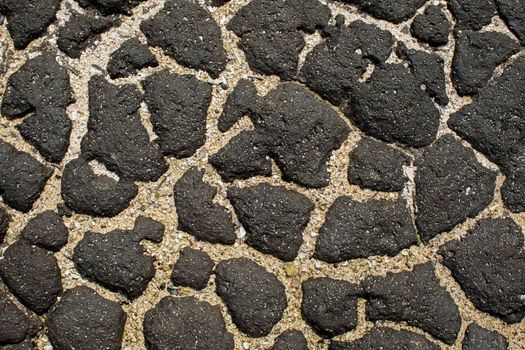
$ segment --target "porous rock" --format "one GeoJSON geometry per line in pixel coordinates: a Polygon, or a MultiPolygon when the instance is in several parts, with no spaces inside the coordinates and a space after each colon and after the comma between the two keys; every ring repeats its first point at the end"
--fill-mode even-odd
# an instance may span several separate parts
{"type": "Polygon", "coordinates": [[[35,245],[47,250],[54,251],[59,251],[67,242],[69,233],[67,228],[64,223],[62,218],[55,212],[49,210],[41,213],[31,219],[28,222],[22,231],[21,238],[33,245],[35,245]]]}
{"type": "Polygon", "coordinates": [[[415,17],[411,25],[411,32],[414,37],[423,42],[427,43],[432,46],[436,47],[448,44],[451,25],[443,10],[440,6],[430,5],[425,10],[423,14],[420,14],[415,17]]]}
{"type": "Polygon", "coordinates": [[[430,341],[422,335],[405,330],[396,330],[385,327],[375,327],[369,331],[362,337],[352,342],[332,341],[328,350],[362,350],[367,349],[409,350],[437,350],[441,348],[430,341]]]}
{"type": "Polygon", "coordinates": [[[505,337],[498,333],[497,332],[488,330],[474,323],[467,328],[467,330],[463,341],[462,350],[508,350],[508,342],[505,337]]]}
{"type": "Polygon", "coordinates": [[[189,287],[200,290],[206,287],[210,278],[214,265],[214,263],[206,252],[190,248],[191,247],[184,247],[181,251],[178,259],[171,274],[171,281],[176,286],[182,286],[189,287]]]}
{"type": "Polygon", "coordinates": [[[158,66],[158,62],[154,55],[152,54],[147,45],[142,44],[137,38],[132,38],[127,40],[115,51],[110,55],[110,59],[107,66],[107,71],[112,79],[127,77],[134,74],[138,71],[144,68],[158,66]]]}

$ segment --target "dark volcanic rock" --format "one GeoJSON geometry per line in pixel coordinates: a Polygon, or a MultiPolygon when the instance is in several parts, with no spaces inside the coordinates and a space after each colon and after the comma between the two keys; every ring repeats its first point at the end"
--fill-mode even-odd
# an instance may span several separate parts
{"type": "Polygon", "coordinates": [[[525,315],[525,301],[523,297],[525,293],[525,252],[523,248],[524,238],[521,228],[511,219],[486,219],[478,222],[465,238],[460,241],[454,241],[444,246],[439,252],[444,258],[444,264],[451,269],[453,277],[458,281],[467,296],[477,308],[500,318],[510,323],[516,323],[521,321],[525,315]]]}
{"type": "Polygon", "coordinates": [[[225,131],[244,115],[248,115],[254,125],[254,130],[243,131],[226,146],[210,158],[210,162],[227,182],[235,178],[246,178],[255,173],[260,175],[261,171],[265,173],[272,170],[266,156],[272,157],[283,173],[283,179],[308,187],[318,188],[327,186],[329,182],[327,163],[333,151],[339,148],[349,133],[349,128],[336,112],[327,105],[320,101],[303,87],[294,83],[283,83],[263,97],[254,95],[248,100],[254,103],[237,102],[232,98],[243,98],[255,92],[254,84],[243,81],[235,88],[244,91],[248,89],[248,94],[243,94],[238,91],[232,95],[219,121],[220,131],[225,131]],[[255,163],[244,163],[255,159],[255,163]]]}
{"type": "Polygon", "coordinates": [[[146,239],[152,242],[157,243],[161,243],[163,239],[165,231],[165,225],[160,222],[148,217],[142,216],[138,216],[135,221],[134,227],[132,231],[135,235],[141,239],[146,239]]]}
{"type": "Polygon", "coordinates": [[[377,255],[395,255],[406,248],[417,242],[416,233],[409,210],[405,201],[401,199],[396,201],[372,200],[365,202],[355,201],[348,197],[339,197],[328,211],[325,222],[320,230],[314,254],[315,258],[333,263],[360,258],[365,258],[377,255]]]}
{"type": "Polygon", "coordinates": [[[520,0],[495,0],[499,10],[499,13],[510,29],[518,38],[522,45],[525,45],[525,4],[520,0]]]}
{"type": "Polygon", "coordinates": [[[189,247],[186,247],[181,250],[179,258],[175,265],[171,275],[171,281],[176,286],[184,286],[193,288],[197,290],[201,290],[207,286],[210,277],[214,266],[214,263],[206,252],[193,249],[189,247]]]}
{"type": "Polygon", "coordinates": [[[120,14],[131,15],[131,10],[145,0],[76,0],[82,7],[87,8],[94,8],[100,11],[105,15],[116,14],[120,14]]]}
{"type": "Polygon", "coordinates": [[[465,350],[507,350],[508,346],[508,342],[503,336],[496,332],[490,331],[475,324],[471,324],[468,328],[464,339],[462,349],[465,350]]]}
{"type": "Polygon", "coordinates": [[[107,169],[127,179],[141,181],[156,181],[169,168],[162,156],[159,146],[155,143],[150,141],[146,128],[142,125],[141,118],[138,112],[142,100],[138,88],[132,84],[120,86],[113,85],[100,76],[94,76],[89,83],[89,113],[88,130],[81,143],[82,154],[89,159],[96,159],[105,165],[107,169]]]}
{"type": "Polygon", "coordinates": [[[127,77],[146,67],[154,67],[158,66],[158,62],[153,54],[152,54],[147,45],[142,44],[138,39],[133,38],[126,41],[115,51],[111,54],[107,67],[107,71],[112,79],[127,77]]]}
{"type": "Polygon", "coordinates": [[[277,337],[273,346],[271,350],[308,350],[308,344],[306,339],[302,332],[297,330],[286,330],[277,337]]]}
{"type": "Polygon", "coordinates": [[[433,343],[423,336],[406,330],[396,330],[385,327],[376,327],[367,332],[363,337],[351,342],[332,341],[328,350],[368,350],[377,349],[400,350],[440,350],[439,346],[433,343]]]}
{"type": "Polygon", "coordinates": [[[38,314],[43,314],[54,304],[58,296],[62,291],[61,275],[59,267],[55,258],[52,253],[38,247],[32,246],[23,241],[17,241],[8,247],[3,256],[3,260],[0,261],[0,274],[4,282],[15,296],[27,307],[38,314]]]}
{"type": "Polygon", "coordinates": [[[46,33],[47,28],[56,18],[56,13],[58,10],[61,0],[43,0],[39,1],[29,0],[2,0],[0,3],[0,13],[7,17],[8,21],[7,28],[10,33],[16,49],[25,49],[30,42],[46,33]]]}
{"type": "Polygon", "coordinates": [[[477,215],[493,200],[495,188],[496,172],[484,167],[476,158],[472,150],[462,145],[460,141],[450,134],[442,137],[426,150],[421,157],[416,160],[417,171],[415,176],[417,214],[416,223],[422,240],[428,241],[440,233],[450,230],[468,218],[473,218],[477,215]]]}
{"type": "Polygon", "coordinates": [[[441,287],[435,273],[434,268],[430,262],[422,265],[415,266],[413,270],[394,274],[390,273],[385,277],[368,277],[364,280],[363,285],[367,300],[367,318],[372,321],[385,320],[400,322],[405,322],[409,325],[420,328],[434,337],[450,345],[455,342],[461,325],[461,320],[458,307],[445,289],[441,287]]]}
{"type": "Polygon", "coordinates": [[[7,344],[14,344],[22,342],[26,337],[30,331],[30,319],[9,299],[8,295],[0,291],[0,346],[7,344]]]}
{"type": "Polygon", "coordinates": [[[348,177],[350,184],[377,191],[392,192],[397,192],[402,190],[407,180],[402,167],[410,164],[410,157],[402,151],[381,142],[365,136],[359,143],[350,155],[350,165],[348,171],[348,177]]]}
{"type": "Polygon", "coordinates": [[[445,45],[448,43],[451,24],[440,6],[431,5],[426,8],[424,13],[416,16],[411,25],[411,32],[414,37],[423,42],[435,47],[445,45]]]}
{"type": "Polygon", "coordinates": [[[99,175],[95,174],[88,161],[80,158],[71,161],[65,166],[62,179],[61,188],[61,193],[67,207],[79,213],[95,216],[108,217],[114,216],[126,209],[133,198],[138,194],[138,190],[134,183],[124,179],[115,180],[105,175],[99,175]]]}
{"type": "Polygon", "coordinates": [[[21,238],[33,245],[35,245],[47,250],[54,251],[60,250],[67,242],[69,233],[61,217],[53,211],[46,211],[39,214],[30,220],[28,222],[22,231],[21,238]]]}
{"type": "Polygon", "coordinates": [[[456,29],[463,30],[473,30],[477,31],[490,23],[497,10],[494,0],[450,0],[448,3],[448,8],[456,19],[456,29]]]}
{"type": "Polygon", "coordinates": [[[423,6],[428,0],[407,0],[400,2],[397,0],[339,0],[341,1],[357,5],[362,11],[366,12],[379,19],[383,19],[395,23],[403,22],[413,16],[419,8],[423,6]]]}
{"type": "Polygon", "coordinates": [[[71,349],[86,350],[98,349],[115,350],[121,349],[121,343],[126,319],[126,315],[121,306],[116,302],[108,300],[100,296],[93,290],[85,286],[81,286],[66,291],[61,299],[49,314],[47,318],[48,337],[54,349],[61,350],[71,349]]]}
{"type": "Polygon", "coordinates": [[[218,7],[223,5],[229,2],[231,0],[206,0],[206,2],[210,4],[212,6],[218,7]]]}
{"type": "Polygon", "coordinates": [[[6,236],[10,221],[10,217],[9,215],[4,209],[0,208],[0,244],[2,243],[5,237],[6,236]]]}
{"type": "Polygon", "coordinates": [[[190,0],[170,0],[165,3],[165,7],[152,18],[142,22],[140,28],[147,38],[149,46],[159,46],[179,63],[190,68],[205,70],[215,79],[225,69],[227,61],[226,53],[223,47],[220,28],[207,10],[190,0]]]}
{"type": "Polygon", "coordinates": [[[95,13],[88,12],[85,14],[74,12],[64,26],[59,29],[58,33],[57,44],[58,48],[68,56],[72,58],[80,58],[84,50],[93,44],[95,41],[99,39],[101,34],[113,27],[121,25],[121,20],[116,17],[102,17],[95,13]]]}
{"type": "Polygon", "coordinates": [[[303,318],[320,336],[330,338],[347,332],[355,328],[358,322],[357,316],[357,308],[358,296],[362,294],[361,290],[357,285],[344,281],[324,277],[320,278],[311,278],[302,283],[302,302],[301,309],[303,318]]]}
{"type": "Polygon", "coordinates": [[[242,188],[235,187],[228,189],[228,198],[232,204],[239,220],[246,230],[246,243],[261,252],[273,255],[285,261],[291,261],[295,259],[303,240],[303,232],[309,222],[310,214],[314,207],[313,203],[305,196],[301,194],[283,187],[272,186],[268,184],[260,184],[255,186],[242,188]]]}
{"type": "Polygon", "coordinates": [[[183,350],[234,350],[234,336],[227,331],[219,307],[211,305],[204,301],[200,301],[192,297],[175,298],[171,297],[164,297],[154,308],[146,312],[143,325],[146,347],[152,350],[172,349],[183,350]]]}
{"type": "Polygon", "coordinates": [[[48,179],[53,173],[52,169],[44,165],[27,153],[19,151],[11,145],[0,140],[0,194],[6,204],[15,209],[24,212],[30,211],[35,201],[38,199],[44,188],[48,179]]]}
{"type": "Polygon", "coordinates": [[[227,28],[235,33],[240,39],[239,46],[245,53],[250,67],[255,71],[270,75],[274,74],[286,79],[292,79],[296,76],[299,60],[299,56],[306,44],[303,32],[312,33],[317,29],[326,26],[330,17],[330,9],[316,0],[256,0],[241,8],[229,23],[227,28]]]}
{"type": "Polygon", "coordinates": [[[243,332],[252,337],[260,337],[269,334],[275,324],[280,321],[287,306],[287,302],[284,285],[272,274],[254,262],[246,258],[239,258],[222,261],[216,267],[216,279],[217,293],[222,299],[226,305],[235,325],[243,332]]]}
{"type": "Polygon", "coordinates": [[[23,342],[16,344],[10,344],[3,346],[2,345],[2,350],[33,350],[36,348],[35,347],[32,341],[28,340],[24,340],[23,342]]]}
{"type": "Polygon", "coordinates": [[[174,188],[175,203],[178,217],[178,229],[188,233],[198,238],[212,243],[233,244],[236,239],[234,228],[231,215],[227,208],[213,202],[217,189],[203,181],[204,170],[199,170],[196,168],[191,168],[179,179],[174,188]]]}
{"type": "Polygon", "coordinates": [[[159,136],[158,143],[163,154],[180,158],[190,157],[205,143],[206,135],[206,123],[207,111],[210,105],[212,97],[212,85],[199,80],[192,75],[181,75],[173,74],[167,71],[162,71],[149,76],[141,83],[145,91],[145,97],[151,117],[150,117],[154,132],[159,136]]]}
{"type": "Polygon", "coordinates": [[[452,68],[452,81],[456,89],[460,95],[467,95],[476,94],[482,87],[486,85],[492,76],[497,66],[503,63],[511,56],[519,51],[520,47],[517,42],[505,34],[497,32],[478,32],[464,31],[459,33],[456,42],[456,48],[452,68]]]}

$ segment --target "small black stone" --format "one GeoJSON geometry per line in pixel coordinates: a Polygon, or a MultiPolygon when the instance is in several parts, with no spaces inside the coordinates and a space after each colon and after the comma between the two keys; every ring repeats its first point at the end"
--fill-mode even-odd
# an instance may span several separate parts
{"type": "Polygon", "coordinates": [[[308,344],[306,339],[302,332],[297,330],[286,330],[277,337],[273,346],[271,350],[308,350],[308,344]]]}
{"type": "Polygon", "coordinates": [[[208,184],[203,181],[204,170],[200,170],[196,168],[191,168],[179,179],[174,188],[175,204],[178,217],[178,229],[188,233],[198,238],[212,243],[233,244],[236,239],[231,213],[224,207],[213,202],[217,189],[208,184]]]}
{"type": "Polygon", "coordinates": [[[10,221],[10,217],[9,215],[4,209],[0,208],[0,244],[2,243],[5,237],[6,236],[10,221]]]}
{"type": "Polygon", "coordinates": [[[314,207],[313,203],[305,196],[301,194],[283,187],[272,186],[268,184],[260,184],[255,186],[242,188],[235,187],[228,189],[228,198],[232,204],[241,223],[246,231],[246,243],[263,253],[270,254],[285,261],[291,261],[295,259],[303,240],[303,232],[309,222],[310,214],[314,207]]]}
{"type": "Polygon", "coordinates": [[[212,306],[207,302],[198,300],[192,297],[177,298],[173,297],[165,297],[153,308],[146,312],[143,325],[146,348],[151,349],[206,350],[212,349],[217,350],[234,350],[234,336],[226,330],[219,306],[212,306]]]}
{"type": "Polygon", "coordinates": [[[179,258],[175,265],[171,275],[171,281],[176,286],[184,286],[199,290],[204,289],[207,285],[213,269],[214,263],[206,252],[185,247],[181,250],[179,258]]]}
{"type": "Polygon", "coordinates": [[[364,137],[350,155],[350,165],[348,171],[348,177],[350,184],[377,191],[392,192],[398,192],[402,190],[407,180],[402,167],[409,165],[411,161],[410,157],[402,151],[386,144],[368,137],[364,137]]]}
{"type": "Polygon", "coordinates": [[[403,350],[437,350],[441,349],[438,345],[433,343],[423,336],[422,335],[405,330],[396,330],[385,327],[375,327],[369,331],[362,337],[352,342],[332,341],[328,350],[370,350],[374,349],[403,350]]]}
{"type": "Polygon", "coordinates": [[[468,327],[463,343],[462,350],[508,350],[508,341],[503,336],[496,332],[488,330],[477,325],[473,323],[468,327]]]}
{"type": "Polygon", "coordinates": [[[160,222],[148,217],[142,216],[138,216],[135,221],[133,232],[136,236],[142,239],[146,239],[152,242],[157,243],[161,243],[163,239],[165,231],[165,225],[160,222]]]}
{"type": "Polygon", "coordinates": [[[30,319],[9,299],[8,295],[1,291],[0,292],[0,346],[7,344],[16,344],[22,342],[26,337],[30,331],[30,319]]]}
{"type": "Polygon", "coordinates": [[[442,232],[448,231],[469,218],[474,218],[493,200],[497,173],[487,168],[478,162],[472,149],[466,147],[450,133],[443,136],[425,151],[416,161],[417,170],[415,178],[416,188],[415,200],[417,208],[417,214],[416,223],[422,240],[426,242],[442,232]]]}
{"type": "Polygon", "coordinates": [[[261,337],[270,333],[275,324],[281,320],[284,311],[288,305],[284,286],[275,276],[253,261],[246,258],[239,258],[222,261],[216,267],[216,291],[226,305],[235,325],[243,332],[252,337],[261,337]]]}
{"type": "Polygon", "coordinates": [[[28,308],[38,314],[43,314],[54,304],[62,290],[61,273],[56,260],[52,253],[41,248],[33,246],[23,241],[17,241],[8,247],[3,256],[3,260],[0,261],[0,274],[4,282],[15,296],[28,308]]]}
{"type": "Polygon", "coordinates": [[[68,230],[64,224],[63,219],[56,213],[52,211],[46,211],[39,214],[30,220],[28,222],[22,231],[21,238],[33,245],[35,245],[47,250],[54,251],[58,251],[67,243],[69,234],[68,230]]]}
{"type": "Polygon", "coordinates": [[[28,340],[24,340],[23,342],[16,344],[10,344],[2,346],[2,350],[32,350],[36,349],[35,346],[32,341],[28,340]]]}
{"type": "Polygon", "coordinates": [[[86,350],[98,349],[115,350],[121,349],[121,345],[125,322],[127,317],[121,306],[116,302],[108,300],[100,296],[93,290],[85,286],[81,286],[66,291],[61,299],[49,314],[47,318],[48,337],[54,349],[61,350],[71,349],[86,350]]]}
{"type": "Polygon", "coordinates": [[[227,59],[222,40],[220,28],[209,12],[198,4],[188,0],[170,0],[165,3],[165,7],[152,18],[142,22],[140,28],[147,38],[149,46],[159,46],[179,63],[190,68],[207,71],[215,79],[226,67],[227,59]]]}
{"type": "Polygon", "coordinates": [[[362,284],[366,294],[367,304],[367,317],[370,321],[387,320],[397,322],[405,322],[409,325],[417,327],[449,345],[455,342],[461,326],[461,320],[458,307],[445,289],[441,286],[431,262],[413,267],[413,271],[408,271],[394,274],[390,273],[383,277],[368,276],[362,284]]]}
{"type": "Polygon", "coordinates": [[[343,334],[357,327],[358,321],[357,316],[357,308],[358,296],[362,294],[362,290],[358,286],[346,281],[333,279],[325,277],[319,278],[311,278],[302,283],[302,299],[301,310],[303,319],[321,336],[328,338],[343,334]]]}
{"type": "Polygon", "coordinates": [[[523,297],[525,293],[525,262],[524,237],[521,228],[511,219],[485,219],[478,222],[465,238],[460,241],[454,241],[444,246],[439,252],[444,258],[444,264],[451,269],[453,277],[457,280],[467,296],[478,309],[500,318],[509,323],[516,323],[521,321],[525,315],[525,301],[523,297]]]}
{"type": "Polygon", "coordinates": [[[449,33],[451,29],[451,24],[440,6],[431,5],[426,8],[424,13],[416,16],[411,25],[411,32],[414,37],[423,42],[435,47],[445,45],[448,43],[449,37],[449,33]]]}
{"type": "Polygon", "coordinates": [[[490,23],[492,19],[496,14],[497,10],[494,0],[450,0],[448,3],[448,8],[456,19],[456,30],[472,30],[477,31],[490,23]]]}
{"type": "Polygon", "coordinates": [[[229,2],[231,0],[206,0],[206,2],[210,4],[212,6],[219,7],[229,2]]]}
{"type": "Polygon", "coordinates": [[[363,11],[368,13],[376,18],[385,20],[398,24],[410,18],[415,14],[417,10],[425,4],[428,0],[407,0],[400,2],[397,0],[380,0],[376,1],[366,0],[339,0],[344,2],[356,5],[363,11]]]}
{"type": "Polygon", "coordinates": [[[99,10],[103,15],[119,14],[130,15],[132,14],[131,10],[145,0],[75,0],[84,8],[93,8],[99,10]]]}
{"type": "Polygon", "coordinates": [[[107,66],[108,73],[112,79],[127,77],[134,74],[141,69],[149,67],[158,67],[158,62],[154,55],[152,54],[147,45],[142,44],[138,39],[132,38],[124,42],[120,47],[110,55],[110,59],[107,66]]]}
{"type": "Polygon", "coordinates": [[[499,10],[500,15],[506,23],[509,28],[518,38],[523,46],[525,46],[525,7],[524,3],[520,0],[495,0],[499,10]]]}
{"type": "Polygon", "coordinates": [[[339,197],[328,211],[325,222],[320,230],[314,254],[314,258],[333,263],[379,255],[395,255],[404,249],[409,247],[417,242],[416,232],[405,200],[401,199],[396,201],[372,200],[365,202],[354,201],[349,197],[339,197]]]}

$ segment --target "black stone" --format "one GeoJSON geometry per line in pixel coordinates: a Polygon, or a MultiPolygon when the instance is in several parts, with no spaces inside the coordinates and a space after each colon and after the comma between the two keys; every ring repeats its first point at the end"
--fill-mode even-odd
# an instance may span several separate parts
{"type": "Polygon", "coordinates": [[[414,37],[423,42],[435,47],[446,45],[449,39],[449,33],[451,29],[451,25],[443,10],[440,6],[430,5],[425,9],[424,13],[416,16],[411,25],[411,32],[414,37]]]}
{"type": "Polygon", "coordinates": [[[403,189],[407,179],[403,171],[403,166],[408,166],[411,161],[410,157],[402,151],[386,144],[368,137],[364,137],[350,155],[350,165],[348,171],[348,177],[350,184],[377,191],[390,192],[398,192],[403,189]]]}
{"type": "Polygon", "coordinates": [[[508,26],[511,31],[517,36],[521,43],[521,44],[525,46],[525,4],[520,0],[495,0],[499,10],[501,16],[508,26]]]}
{"type": "Polygon", "coordinates": [[[471,324],[467,329],[462,348],[464,350],[507,350],[508,346],[508,342],[503,336],[496,332],[488,330],[479,326],[476,324],[471,324]]]}
{"type": "Polygon", "coordinates": [[[64,224],[63,219],[56,213],[52,211],[46,211],[39,214],[30,220],[28,222],[22,231],[21,238],[33,245],[35,245],[47,250],[54,251],[58,251],[67,243],[69,234],[68,230],[64,224]]]}
{"type": "Polygon", "coordinates": [[[428,0],[408,0],[400,2],[397,0],[339,0],[344,2],[356,5],[363,11],[368,13],[376,18],[386,20],[395,23],[400,23],[410,18],[415,14],[417,10],[425,4],[428,0]]]}
{"type": "Polygon", "coordinates": [[[52,169],[44,165],[27,153],[19,151],[11,145],[0,140],[0,194],[6,204],[15,209],[24,212],[30,211],[35,201],[38,199],[44,188],[48,179],[53,173],[52,169]]]}
{"type": "Polygon", "coordinates": [[[207,10],[190,0],[167,0],[163,9],[152,18],[142,22],[140,28],[147,38],[149,46],[160,46],[165,52],[179,63],[190,68],[207,71],[215,79],[226,67],[227,59],[221,36],[221,29],[207,10]]]}
{"type": "Polygon", "coordinates": [[[16,344],[10,344],[2,346],[2,350],[33,350],[36,348],[35,347],[32,341],[28,340],[24,340],[23,342],[16,344]]]}
{"type": "Polygon", "coordinates": [[[354,201],[349,197],[339,197],[328,211],[324,224],[320,229],[314,255],[318,259],[333,263],[349,260],[379,255],[387,255],[394,256],[402,250],[409,247],[417,242],[416,232],[405,200],[401,199],[396,201],[374,200],[363,202],[354,201]]]}
{"type": "Polygon", "coordinates": [[[54,304],[62,290],[61,273],[56,260],[52,253],[41,248],[30,245],[23,241],[17,241],[8,247],[3,256],[3,260],[0,261],[0,274],[4,282],[15,296],[28,308],[38,314],[43,314],[54,304]]]}
{"type": "Polygon", "coordinates": [[[0,291],[0,346],[8,344],[14,344],[22,342],[26,337],[30,331],[30,320],[26,314],[21,310],[9,299],[8,295],[0,291]]]}
{"type": "Polygon", "coordinates": [[[48,337],[54,349],[61,350],[71,349],[86,350],[98,349],[115,350],[121,349],[121,345],[125,322],[127,317],[121,306],[117,302],[111,301],[100,296],[93,290],[85,286],[81,286],[66,291],[61,299],[49,314],[47,318],[48,337]]]}
{"type": "Polygon", "coordinates": [[[9,226],[11,220],[9,215],[4,209],[0,208],[0,244],[2,243],[7,233],[9,226]]]}
{"type": "Polygon", "coordinates": [[[315,206],[306,196],[283,187],[272,186],[268,184],[260,184],[255,186],[242,188],[235,187],[228,189],[228,197],[234,208],[240,222],[246,230],[246,243],[263,253],[270,254],[285,261],[291,261],[295,259],[303,240],[303,232],[309,221],[311,212],[315,206]]]}
{"type": "Polygon", "coordinates": [[[141,83],[145,91],[145,98],[151,115],[150,119],[153,126],[153,130],[159,137],[157,141],[163,154],[169,156],[174,156],[178,158],[191,157],[198,149],[204,145],[206,138],[206,123],[207,113],[212,97],[212,85],[199,80],[194,75],[177,75],[164,70],[149,76],[141,83]]]}
{"type": "Polygon", "coordinates": [[[157,243],[161,243],[163,239],[165,231],[165,225],[160,222],[148,217],[142,216],[138,216],[135,221],[133,232],[137,237],[141,237],[141,239],[146,239],[152,242],[157,243]]]}
{"type": "Polygon", "coordinates": [[[134,7],[138,5],[145,0],[76,0],[77,3],[84,8],[93,8],[99,10],[103,15],[120,14],[131,15],[134,7]]]}
{"type": "Polygon", "coordinates": [[[286,330],[277,337],[273,346],[271,350],[308,350],[308,344],[306,339],[302,332],[297,330],[286,330]]]}
{"type": "Polygon", "coordinates": [[[223,5],[229,2],[231,0],[206,0],[206,2],[210,4],[212,6],[218,7],[223,5]]]}
{"type": "Polygon", "coordinates": [[[197,350],[234,350],[234,338],[226,329],[219,306],[213,306],[204,301],[200,301],[192,297],[175,298],[171,297],[165,297],[153,308],[146,312],[143,325],[146,347],[151,350],[160,349],[197,350]]]}
{"type": "Polygon", "coordinates": [[[243,332],[252,337],[261,337],[269,334],[275,324],[280,321],[287,306],[287,302],[284,285],[272,274],[256,263],[246,258],[237,258],[223,261],[216,265],[216,291],[226,305],[235,325],[243,332]]]}
{"type": "Polygon", "coordinates": [[[171,281],[176,286],[184,286],[199,290],[204,289],[207,285],[211,275],[214,265],[214,263],[206,252],[197,250],[185,246],[181,251],[178,259],[171,274],[171,281]]]}
{"type": "Polygon", "coordinates": [[[368,350],[377,349],[400,350],[438,350],[441,348],[430,341],[422,335],[405,330],[396,330],[385,327],[375,327],[369,331],[362,337],[352,342],[332,341],[328,350],[368,350]]]}
{"type": "Polygon", "coordinates": [[[175,204],[178,217],[178,229],[188,233],[198,238],[212,243],[233,244],[236,239],[231,213],[224,207],[213,202],[217,189],[203,181],[204,170],[199,170],[196,168],[191,168],[179,179],[174,188],[175,204]]]}
{"type": "Polygon", "coordinates": [[[456,20],[456,30],[472,30],[477,31],[491,23],[492,18],[496,15],[497,9],[494,0],[450,0],[448,3],[448,7],[456,20]]]}
{"type": "Polygon", "coordinates": [[[127,77],[134,74],[141,69],[149,67],[158,67],[158,62],[154,55],[152,54],[147,45],[142,44],[138,39],[133,38],[126,41],[115,51],[110,55],[110,59],[107,66],[108,73],[112,79],[127,77]]]}
{"type": "Polygon", "coordinates": [[[415,178],[416,188],[415,200],[417,208],[417,214],[416,223],[422,240],[428,241],[440,233],[448,231],[469,218],[474,218],[493,200],[497,173],[485,167],[477,160],[473,151],[462,145],[461,141],[449,134],[442,137],[426,150],[416,161],[417,170],[415,178]]]}
{"type": "Polygon", "coordinates": [[[16,49],[21,50],[26,48],[31,41],[44,35],[48,27],[56,18],[56,14],[59,8],[61,0],[44,0],[35,2],[34,0],[2,0],[0,3],[0,13],[7,17],[8,22],[7,27],[10,33],[16,49]]]}
{"type": "Polygon", "coordinates": [[[496,68],[514,54],[518,52],[520,48],[519,44],[513,39],[505,34],[497,32],[480,32],[464,31],[459,33],[456,42],[456,47],[452,67],[452,81],[456,89],[460,95],[470,95],[475,94],[488,83],[496,68]]]}
{"type": "Polygon", "coordinates": [[[385,320],[397,322],[405,322],[411,326],[417,327],[449,345],[455,342],[461,326],[461,320],[458,307],[445,289],[441,287],[431,262],[413,267],[413,271],[408,271],[394,274],[390,273],[383,277],[368,276],[364,281],[363,285],[367,300],[367,318],[371,321],[385,320]]]}
{"type": "Polygon", "coordinates": [[[525,261],[524,238],[521,228],[511,219],[485,219],[478,222],[465,238],[460,241],[454,241],[444,246],[439,252],[444,258],[444,264],[451,269],[453,276],[463,289],[466,295],[478,309],[500,318],[509,323],[516,323],[521,321],[525,315],[525,301],[523,297],[525,293],[525,261]]]}

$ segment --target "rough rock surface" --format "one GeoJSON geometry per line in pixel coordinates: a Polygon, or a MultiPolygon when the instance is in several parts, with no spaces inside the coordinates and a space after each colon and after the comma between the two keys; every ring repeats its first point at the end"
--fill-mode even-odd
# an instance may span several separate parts
{"type": "Polygon", "coordinates": [[[131,10],[145,0],[76,0],[78,4],[84,8],[94,8],[100,11],[105,15],[116,14],[120,14],[131,15],[131,10]]]}
{"type": "Polygon", "coordinates": [[[16,344],[22,342],[26,337],[30,331],[30,321],[26,314],[21,310],[9,299],[8,295],[0,291],[0,346],[7,344],[16,344]]]}
{"type": "Polygon", "coordinates": [[[379,19],[383,19],[395,23],[401,23],[414,15],[418,9],[424,5],[428,0],[408,0],[401,2],[394,0],[339,0],[341,1],[357,5],[362,11],[366,12],[379,19]]]}
{"type": "Polygon", "coordinates": [[[228,190],[228,197],[236,212],[238,219],[246,231],[246,237],[245,242],[261,252],[273,255],[285,261],[291,261],[295,259],[303,240],[303,232],[309,222],[310,214],[314,207],[313,203],[305,196],[301,194],[283,187],[272,186],[267,184],[258,184],[260,185],[245,188],[233,187],[228,190]]]}
{"type": "Polygon", "coordinates": [[[154,55],[152,54],[147,45],[142,44],[137,38],[132,38],[127,40],[115,51],[111,54],[107,69],[109,76],[114,79],[119,78],[124,78],[134,74],[138,71],[144,68],[158,66],[158,62],[154,55]]]}
{"type": "Polygon", "coordinates": [[[496,332],[488,330],[479,326],[476,324],[471,324],[467,329],[465,337],[463,341],[462,350],[508,350],[508,342],[503,336],[496,332]]]}
{"type": "Polygon", "coordinates": [[[9,226],[11,220],[9,215],[4,209],[0,208],[0,244],[2,243],[7,233],[9,226]]]}
{"type": "Polygon", "coordinates": [[[472,30],[477,31],[490,23],[494,15],[496,15],[497,9],[494,0],[452,0],[448,2],[448,7],[456,20],[456,30],[472,30]]]}
{"type": "Polygon", "coordinates": [[[213,270],[215,264],[214,263],[206,252],[190,248],[191,247],[185,247],[180,251],[180,255],[175,265],[171,275],[171,281],[176,286],[181,286],[190,287],[199,290],[204,289],[207,285],[213,270]]]}
{"type": "Polygon", "coordinates": [[[225,324],[218,306],[213,306],[204,301],[200,301],[192,297],[175,298],[171,297],[165,297],[153,308],[146,313],[143,326],[146,345],[149,349],[206,350],[210,349],[223,350],[234,350],[233,336],[226,329],[225,324]]]}
{"type": "Polygon", "coordinates": [[[286,330],[277,337],[273,346],[270,350],[308,350],[308,344],[306,339],[302,332],[297,330],[286,330]]]}
{"type": "Polygon", "coordinates": [[[21,238],[29,243],[50,251],[58,251],[67,243],[69,234],[67,228],[64,223],[62,218],[56,213],[49,210],[39,214],[30,220],[28,222],[21,233],[21,238]]]}
{"type": "Polygon", "coordinates": [[[436,47],[448,44],[451,25],[443,10],[440,6],[430,5],[425,9],[424,13],[416,16],[411,25],[411,32],[414,37],[423,42],[427,43],[432,46],[436,47]]]}
{"type": "Polygon", "coordinates": [[[499,10],[501,16],[508,26],[511,31],[517,36],[520,41],[522,45],[525,45],[525,4],[519,0],[495,0],[499,10]]]}
{"type": "Polygon", "coordinates": [[[440,350],[439,346],[433,343],[423,336],[422,335],[405,330],[396,330],[385,327],[375,327],[368,332],[362,337],[352,342],[332,341],[328,350],[368,350],[377,349],[400,350],[440,350]]]}
{"type": "Polygon", "coordinates": [[[284,311],[288,305],[284,285],[272,274],[256,263],[246,258],[238,258],[222,261],[216,266],[216,291],[226,305],[235,325],[243,332],[252,337],[261,337],[269,334],[273,327],[282,317],[284,311]]]}

